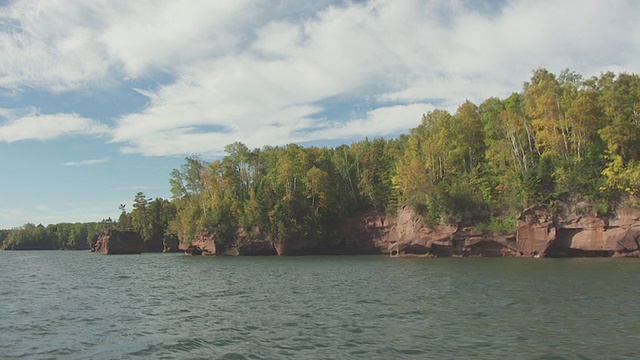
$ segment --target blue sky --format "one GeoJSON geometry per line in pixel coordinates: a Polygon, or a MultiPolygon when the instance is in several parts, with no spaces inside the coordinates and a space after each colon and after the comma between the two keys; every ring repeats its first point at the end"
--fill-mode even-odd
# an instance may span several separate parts
{"type": "Polygon", "coordinates": [[[294,143],[322,145],[357,142],[365,137],[394,136],[418,125],[423,114],[437,107],[453,110],[466,99],[479,103],[490,96],[504,97],[519,90],[535,68],[544,67],[556,73],[567,67],[588,77],[606,70],[640,73],[640,1],[424,1],[396,0],[364,1],[297,1],[89,0],[8,1],[0,1],[0,228],[9,228],[28,223],[84,222],[119,216],[118,204],[130,204],[138,190],[150,197],[170,197],[168,179],[170,171],[182,164],[184,156],[200,154],[209,159],[221,155],[225,145],[239,140],[251,147],[294,143]]]}

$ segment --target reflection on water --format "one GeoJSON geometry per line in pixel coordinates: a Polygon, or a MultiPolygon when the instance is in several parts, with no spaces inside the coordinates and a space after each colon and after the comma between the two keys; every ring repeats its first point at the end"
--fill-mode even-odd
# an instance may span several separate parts
{"type": "Polygon", "coordinates": [[[392,259],[382,256],[208,258],[166,254],[106,256],[85,252],[0,252],[0,357],[77,358],[144,358],[309,359],[326,358],[399,359],[403,358],[490,359],[518,357],[524,359],[564,359],[637,358],[636,344],[640,337],[640,280],[637,275],[640,263],[633,259],[392,259]]]}

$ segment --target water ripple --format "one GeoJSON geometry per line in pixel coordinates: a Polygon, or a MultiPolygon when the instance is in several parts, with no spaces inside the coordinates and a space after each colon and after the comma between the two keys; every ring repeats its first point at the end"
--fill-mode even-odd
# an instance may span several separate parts
{"type": "Polygon", "coordinates": [[[157,359],[427,359],[489,359],[518,357],[524,359],[636,359],[635,345],[640,338],[640,295],[639,262],[619,259],[529,261],[522,259],[442,259],[400,260],[383,257],[219,258],[184,257],[178,254],[146,254],[130,256],[103,256],[86,252],[0,252],[0,270],[7,281],[0,283],[0,358],[157,359]]]}

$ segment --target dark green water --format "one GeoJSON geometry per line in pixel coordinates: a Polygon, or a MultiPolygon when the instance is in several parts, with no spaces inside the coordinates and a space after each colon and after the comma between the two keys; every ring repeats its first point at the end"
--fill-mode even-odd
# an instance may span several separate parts
{"type": "Polygon", "coordinates": [[[628,259],[390,259],[384,256],[216,258],[189,257],[178,254],[150,254],[123,256],[106,256],[85,252],[4,252],[0,253],[0,358],[106,359],[117,358],[324,359],[637,359],[640,355],[640,260],[628,259]]]}

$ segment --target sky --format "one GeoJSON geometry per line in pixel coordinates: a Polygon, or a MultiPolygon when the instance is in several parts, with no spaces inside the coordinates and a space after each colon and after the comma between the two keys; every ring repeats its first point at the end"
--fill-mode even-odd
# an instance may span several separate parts
{"type": "Polygon", "coordinates": [[[368,138],[397,136],[420,124],[422,114],[437,108],[453,111],[466,99],[478,104],[491,96],[504,97],[519,91],[535,69],[543,67],[557,74],[567,67],[589,78],[606,71],[639,73],[640,65],[640,2],[632,0],[441,1],[381,0],[364,1],[234,0],[72,0],[22,1],[0,0],[0,229],[35,223],[86,222],[118,217],[120,203],[130,208],[134,195],[141,190],[149,198],[170,198],[169,173],[193,153],[209,160],[224,155],[224,146],[239,140],[251,148],[296,143],[307,146],[336,146],[368,138]]]}

